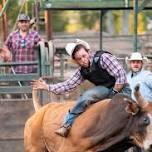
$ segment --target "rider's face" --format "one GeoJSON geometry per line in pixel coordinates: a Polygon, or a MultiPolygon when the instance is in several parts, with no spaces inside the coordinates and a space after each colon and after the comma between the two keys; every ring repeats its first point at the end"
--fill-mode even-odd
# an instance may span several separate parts
{"type": "Polygon", "coordinates": [[[83,67],[89,67],[90,60],[89,59],[89,54],[84,48],[80,48],[75,54],[74,56],[74,60],[75,60],[77,64],[83,67]]]}

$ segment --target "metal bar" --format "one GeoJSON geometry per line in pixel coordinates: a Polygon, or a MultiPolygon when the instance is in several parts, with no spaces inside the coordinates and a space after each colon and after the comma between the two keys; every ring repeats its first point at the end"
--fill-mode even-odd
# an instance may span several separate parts
{"type": "Polygon", "coordinates": [[[45,56],[46,52],[45,43],[43,42],[38,43],[40,44],[40,58],[39,56],[40,64],[41,76],[45,75],[45,68],[44,64],[46,59],[45,56]]]}
{"type": "Polygon", "coordinates": [[[103,13],[101,9],[100,14],[100,49],[102,49],[102,36],[103,38],[102,34],[103,28],[102,30],[103,26],[102,27],[103,23],[103,13]]]}
{"type": "Polygon", "coordinates": [[[138,0],[134,0],[134,52],[137,52],[137,40],[138,36],[137,38],[138,34],[138,0]]]}
{"type": "Polygon", "coordinates": [[[38,61],[30,61],[32,62],[28,61],[30,62],[19,62],[21,63],[15,62],[10,62],[4,63],[0,63],[0,66],[10,66],[23,65],[37,65],[38,63],[38,61]]]}
{"type": "Polygon", "coordinates": [[[138,12],[142,11],[146,5],[150,2],[152,1],[150,0],[143,0],[142,4],[138,7],[138,12]]]}
{"type": "MultiPolygon", "coordinates": [[[[27,100],[20,98],[16,98],[6,99],[8,98],[1,99],[0,97],[0,103],[2,104],[8,102],[8,103],[11,102],[26,102],[24,101],[29,102],[31,102],[31,98],[25,99],[27,100]]],[[[1,139],[0,138],[0,140],[1,140],[1,139]]]]}
{"type": "Polygon", "coordinates": [[[48,56],[49,62],[48,60],[49,64],[50,64],[48,68],[50,69],[46,71],[49,71],[48,75],[53,76],[54,68],[54,46],[52,41],[49,41],[48,44],[48,56]]]}
{"type": "Polygon", "coordinates": [[[22,93],[26,93],[24,92],[29,93],[31,93],[32,89],[31,90],[31,86],[21,86],[23,87],[17,86],[8,86],[10,87],[6,86],[1,86],[0,89],[0,93],[3,94],[12,93],[10,94],[22,93]]]}
{"type": "MultiPolygon", "coordinates": [[[[12,66],[11,69],[11,70],[14,75],[16,75],[16,73],[14,69],[13,68],[12,66]]],[[[17,81],[17,82],[20,87],[24,87],[23,86],[20,81],[17,81]]],[[[25,99],[29,99],[28,98],[27,94],[23,94],[25,99]]]]}
{"type": "Polygon", "coordinates": [[[62,54],[60,54],[60,76],[63,80],[64,78],[64,55],[62,54]]]}
{"type": "MultiPolygon", "coordinates": [[[[78,8],[74,7],[66,8],[61,7],[58,7],[54,8],[43,8],[46,10],[58,11],[56,10],[60,11],[73,10],[77,11],[84,10],[90,10],[94,11],[101,10],[132,10],[135,8],[133,7],[97,7],[91,8],[93,7],[86,7],[88,8],[84,7],[78,8]]],[[[152,10],[152,6],[148,6],[150,7],[145,7],[144,10],[152,10]]]]}
{"type": "Polygon", "coordinates": [[[68,2],[70,1],[53,1],[55,2],[50,1],[44,2],[42,3],[43,7],[48,8],[55,7],[53,8],[58,7],[62,6],[60,7],[64,8],[62,7],[66,8],[64,7],[78,7],[76,8],[83,7],[90,7],[88,6],[97,7],[95,6],[99,7],[97,6],[104,7],[112,7],[117,6],[115,7],[120,6],[124,6],[124,0],[118,1],[114,0],[114,2],[112,1],[108,1],[107,3],[107,0],[103,1],[103,0],[99,2],[95,1],[90,2],[84,1],[78,1],[80,2],[76,1],[78,2],[71,0],[73,1],[68,2]]]}
{"type": "Polygon", "coordinates": [[[11,82],[15,81],[19,81],[17,80],[22,81],[30,81],[34,79],[38,79],[39,77],[39,73],[35,74],[16,74],[15,76],[12,74],[0,74],[0,82],[7,81],[11,82]]]}

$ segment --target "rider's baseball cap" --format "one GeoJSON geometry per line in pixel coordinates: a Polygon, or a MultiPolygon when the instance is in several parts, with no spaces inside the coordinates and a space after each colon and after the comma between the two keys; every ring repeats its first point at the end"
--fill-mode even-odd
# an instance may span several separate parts
{"type": "Polygon", "coordinates": [[[28,15],[24,14],[20,14],[18,17],[18,21],[30,21],[30,17],[28,15]]]}

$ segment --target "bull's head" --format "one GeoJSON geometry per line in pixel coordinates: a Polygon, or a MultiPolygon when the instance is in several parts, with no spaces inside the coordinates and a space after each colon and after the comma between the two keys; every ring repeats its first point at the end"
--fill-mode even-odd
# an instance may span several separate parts
{"type": "Polygon", "coordinates": [[[141,94],[139,90],[139,86],[138,84],[135,88],[134,94],[136,99],[136,103],[129,103],[126,109],[126,111],[132,114],[137,120],[133,130],[133,135],[131,137],[134,143],[141,147],[142,147],[146,150],[152,151],[151,148],[152,150],[152,103],[147,103],[149,102],[145,101],[141,94]]]}

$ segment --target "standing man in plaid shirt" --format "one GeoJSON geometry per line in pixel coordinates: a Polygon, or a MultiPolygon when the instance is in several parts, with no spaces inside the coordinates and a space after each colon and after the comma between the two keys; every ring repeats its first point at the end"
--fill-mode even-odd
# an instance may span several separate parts
{"type": "Polygon", "coordinates": [[[78,100],[75,105],[70,111],[67,115],[63,124],[59,129],[55,131],[55,133],[61,136],[66,137],[76,117],[78,116],[85,111],[87,107],[94,103],[106,98],[114,96],[117,93],[122,92],[120,93],[125,93],[131,96],[131,90],[128,84],[125,71],[114,56],[110,53],[106,51],[101,50],[94,53],[91,53],[89,44],[82,40],[78,39],[74,42],[66,44],[66,50],[67,52],[71,57],[79,66],[79,67],[73,75],[72,77],[65,81],[57,84],[51,85],[53,84],[46,84],[44,80],[42,79],[36,80],[32,82],[32,84],[34,89],[39,89],[46,90],[52,92],[56,94],[62,94],[66,92],[71,91],[73,90],[85,80],[89,80],[91,82],[95,85],[94,87],[86,91],[78,100]]]}
{"type": "MultiPolygon", "coordinates": [[[[3,51],[8,61],[11,61],[21,63],[19,62],[33,61],[37,60],[37,52],[35,48],[41,39],[41,38],[37,31],[33,30],[30,29],[30,18],[28,15],[24,14],[20,14],[18,17],[18,29],[15,31],[9,34],[8,38],[7,39],[3,48],[3,51]]],[[[25,74],[28,73],[33,73],[37,72],[37,67],[33,65],[20,65],[18,66],[14,66],[12,70],[13,70],[12,72],[25,74]]]]}

